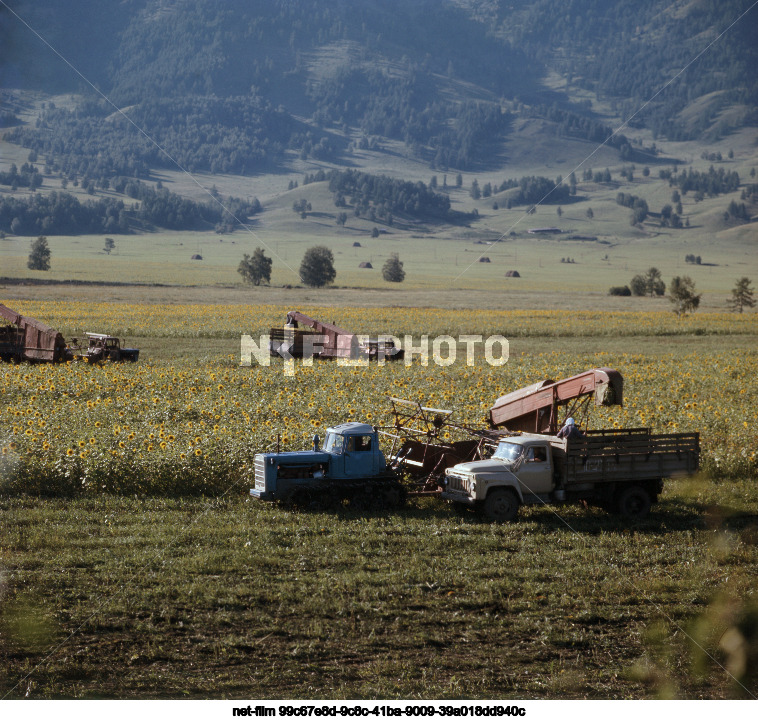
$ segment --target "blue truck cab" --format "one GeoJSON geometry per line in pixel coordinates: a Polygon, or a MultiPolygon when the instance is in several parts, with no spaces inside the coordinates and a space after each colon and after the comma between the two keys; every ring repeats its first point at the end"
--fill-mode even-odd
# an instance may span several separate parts
{"type": "Polygon", "coordinates": [[[394,478],[394,474],[387,466],[386,460],[379,446],[378,433],[372,425],[356,422],[349,422],[328,429],[323,445],[318,448],[318,439],[314,438],[314,449],[306,451],[256,454],[254,458],[255,486],[249,491],[252,497],[265,501],[295,502],[299,499],[312,498],[316,494],[330,494],[350,498],[365,480],[386,481],[394,478]]]}

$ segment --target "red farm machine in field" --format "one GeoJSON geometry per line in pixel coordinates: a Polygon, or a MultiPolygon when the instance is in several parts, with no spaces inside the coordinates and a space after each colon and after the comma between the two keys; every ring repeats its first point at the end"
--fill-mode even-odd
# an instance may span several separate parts
{"type": "Polygon", "coordinates": [[[410,495],[435,495],[439,492],[438,481],[443,477],[446,468],[461,462],[481,458],[481,434],[473,428],[453,422],[452,411],[422,406],[421,403],[389,397],[393,422],[391,426],[383,427],[380,431],[383,435],[392,439],[392,446],[389,455],[392,465],[403,472],[413,485],[410,495]]]}
{"type": "Polygon", "coordinates": [[[403,356],[403,350],[395,345],[393,340],[380,336],[376,338],[363,337],[333,324],[314,319],[298,311],[288,311],[285,327],[271,327],[269,346],[272,355],[289,356],[294,358],[351,359],[367,358],[371,360],[400,360],[403,356]]]}
{"type": "Polygon", "coordinates": [[[73,354],[67,345],[61,333],[55,329],[33,318],[22,315],[0,303],[0,322],[5,322],[0,327],[0,360],[7,362],[63,362],[73,359],[73,354]]]}
{"type": "Polygon", "coordinates": [[[87,333],[88,343],[86,348],[81,347],[76,338],[72,339],[71,344],[67,344],[62,334],[55,329],[31,317],[24,316],[0,303],[0,361],[9,362],[37,362],[52,363],[76,360],[84,360],[93,363],[104,361],[138,361],[139,349],[122,347],[120,340],[113,336],[95,333],[87,333]]]}
{"type": "Polygon", "coordinates": [[[560,381],[545,380],[500,397],[490,409],[488,419],[491,427],[532,433],[555,434],[560,426],[559,412],[562,407],[567,408],[563,417],[574,416],[586,419],[588,413],[590,399],[594,398],[595,406],[623,405],[623,378],[618,371],[608,368],[595,368],[560,381]]]}

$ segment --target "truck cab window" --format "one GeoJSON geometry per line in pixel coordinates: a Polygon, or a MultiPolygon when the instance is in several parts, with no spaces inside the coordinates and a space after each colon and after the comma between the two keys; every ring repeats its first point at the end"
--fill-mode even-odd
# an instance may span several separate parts
{"type": "Polygon", "coordinates": [[[501,442],[492,457],[512,462],[516,461],[521,455],[523,451],[523,446],[514,443],[506,442],[501,442]]]}
{"type": "Polygon", "coordinates": [[[334,433],[328,433],[324,443],[324,450],[329,453],[340,454],[343,452],[344,442],[344,436],[334,433]]]}
{"type": "Polygon", "coordinates": [[[371,450],[371,436],[350,436],[347,441],[347,452],[366,452],[371,450]]]}
{"type": "Polygon", "coordinates": [[[547,462],[547,451],[545,447],[536,446],[529,448],[526,460],[529,462],[547,462]]]}

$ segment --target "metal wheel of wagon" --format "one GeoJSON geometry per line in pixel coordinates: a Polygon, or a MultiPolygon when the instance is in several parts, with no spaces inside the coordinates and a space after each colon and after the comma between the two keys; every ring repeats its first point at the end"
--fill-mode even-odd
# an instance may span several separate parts
{"type": "Polygon", "coordinates": [[[619,494],[617,500],[617,512],[624,517],[632,519],[641,518],[645,517],[649,512],[651,505],[651,499],[647,490],[641,486],[633,485],[624,488],[619,494]]]}
{"type": "Polygon", "coordinates": [[[506,522],[514,520],[517,516],[520,504],[519,500],[515,492],[509,489],[496,489],[489,493],[484,502],[483,509],[484,517],[488,520],[498,522],[506,522]]]}

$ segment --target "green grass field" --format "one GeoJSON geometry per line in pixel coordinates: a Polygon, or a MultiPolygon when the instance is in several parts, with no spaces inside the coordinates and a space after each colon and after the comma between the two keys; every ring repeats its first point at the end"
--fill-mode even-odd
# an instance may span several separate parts
{"type": "Polygon", "coordinates": [[[608,245],[584,241],[558,241],[546,238],[505,238],[493,246],[469,239],[380,236],[376,239],[360,236],[361,247],[353,247],[356,235],[315,235],[302,231],[298,234],[269,234],[252,237],[242,231],[220,239],[216,234],[164,233],[117,238],[114,253],[105,255],[102,237],[49,237],[53,260],[50,272],[30,271],[26,267],[30,239],[0,239],[1,275],[8,278],[168,285],[173,286],[210,286],[212,295],[223,289],[238,289],[240,298],[257,302],[278,301],[283,297],[328,299],[332,296],[349,305],[365,304],[364,288],[380,292],[380,305],[443,306],[461,304],[469,294],[483,291],[493,307],[570,307],[642,310],[668,307],[665,300],[608,297],[609,286],[628,284],[633,276],[655,264],[668,284],[674,275],[690,275],[703,295],[702,309],[724,310],[732,287],[741,276],[758,277],[754,238],[730,230],[722,236],[713,262],[706,251],[680,240],[641,239],[608,245]],[[307,247],[325,243],[334,252],[337,288],[322,290],[283,288],[302,285],[297,272],[307,247]],[[244,288],[236,268],[243,255],[260,246],[274,259],[271,287],[244,288]],[[381,267],[391,252],[399,252],[407,277],[402,284],[386,283],[381,276],[381,267]],[[690,254],[703,254],[703,265],[685,264],[684,256],[690,254]],[[507,270],[518,270],[521,278],[505,278],[507,270]],[[370,261],[374,269],[359,269],[361,261],[370,261]],[[351,295],[335,293],[350,288],[361,289],[351,295]],[[190,259],[196,252],[203,256],[203,261],[190,259]],[[563,257],[571,258],[574,263],[561,263],[563,257]],[[488,257],[491,262],[479,262],[480,257],[488,257]]]}
{"type": "Polygon", "coordinates": [[[305,514],[254,504],[237,492],[220,500],[99,498],[72,501],[2,500],[2,515],[15,521],[3,534],[3,551],[14,559],[2,619],[4,677],[2,692],[12,698],[457,698],[722,698],[756,692],[754,675],[743,689],[732,680],[740,659],[718,644],[728,630],[755,625],[756,526],[751,512],[757,499],[752,482],[703,491],[672,483],[660,507],[647,521],[629,528],[604,515],[580,510],[531,510],[516,525],[496,526],[456,517],[449,509],[426,502],[395,515],[305,514]]]}

